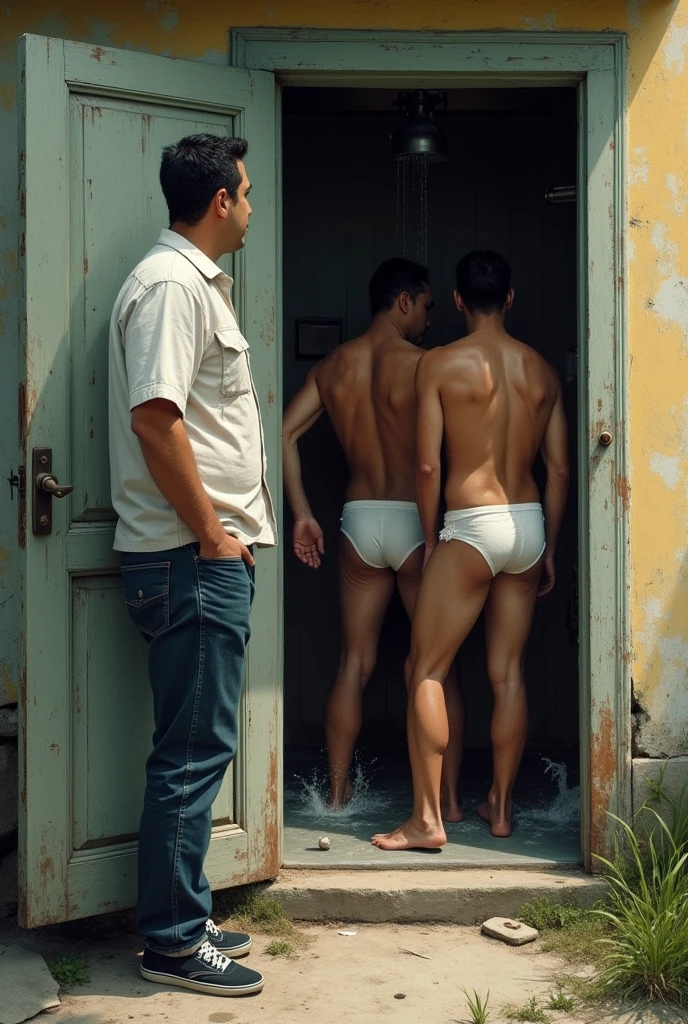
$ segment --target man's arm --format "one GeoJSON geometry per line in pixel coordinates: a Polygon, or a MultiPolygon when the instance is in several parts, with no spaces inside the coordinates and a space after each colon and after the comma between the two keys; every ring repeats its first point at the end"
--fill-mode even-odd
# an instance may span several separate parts
{"type": "Polygon", "coordinates": [[[555,582],[555,571],[554,558],[558,536],[565,511],[569,487],[568,434],[560,383],[555,374],[557,394],[545,433],[541,449],[541,454],[546,467],[547,477],[544,502],[545,530],[546,537],[545,568],[539,596],[543,596],[551,591],[555,582]]]}
{"type": "Polygon", "coordinates": [[[416,486],[418,506],[426,544],[425,565],[437,543],[437,531],[440,496],[441,448],[444,430],[444,419],[440,396],[434,354],[430,352],[423,355],[419,362],[416,373],[417,422],[416,429],[416,486]]]}
{"type": "Polygon", "coordinates": [[[283,420],[283,472],[285,493],[294,517],[293,544],[295,554],[304,563],[316,569],[320,564],[320,555],[324,554],[324,543],[322,530],[313,516],[303,485],[298,444],[299,438],[310,429],[322,413],[323,406],[314,371],[310,370],[304,385],[287,407],[283,420]]]}
{"type": "Polygon", "coordinates": [[[254,565],[254,560],[246,546],[236,538],[229,536],[225,531],[201,482],[193,452],[184,426],[181,412],[173,402],[166,399],[156,398],[136,406],[131,413],[131,428],[138,438],[146,464],[159,490],[200,542],[200,556],[207,558],[242,557],[247,564],[254,565]]]}

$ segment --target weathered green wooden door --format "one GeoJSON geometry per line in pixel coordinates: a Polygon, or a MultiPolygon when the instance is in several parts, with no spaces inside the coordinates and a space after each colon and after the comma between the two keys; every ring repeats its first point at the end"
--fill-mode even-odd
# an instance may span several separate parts
{"type": "MultiPolygon", "coordinates": [[[[251,142],[247,164],[254,187],[255,207],[247,249],[227,270],[236,277],[235,296],[240,320],[251,345],[254,374],[264,415],[273,493],[278,497],[279,351],[276,334],[276,174],[274,78],[269,75],[29,36],[20,41],[22,116],[20,132],[20,182],[23,313],[19,327],[24,377],[20,389],[20,428],[25,454],[26,487],[20,537],[22,553],[23,689],[21,697],[20,920],[25,927],[66,920],[133,904],[136,890],[136,838],[152,724],[144,644],[126,618],[113,542],[107,449],[107,336],[112,303],[126,274],[155,241],[167,217],[157,178],[161,147],[188,133],[203,131],[244,135],[251,142]],[[37,449],[48,449],[54,475],[74,490],[35,516],[35,467],[46,468],[37,449]],[[51,533],[42,520],[52,510],[51,533]]],[[[205,870],[215,888],[275,876],[281,860],[279,799],[281,631],[278,601],[281,586],[278,554],[273,551],[259,554],[257,592],[246,678],[240,753],[214,808],[215,828],[205,870]]]]}

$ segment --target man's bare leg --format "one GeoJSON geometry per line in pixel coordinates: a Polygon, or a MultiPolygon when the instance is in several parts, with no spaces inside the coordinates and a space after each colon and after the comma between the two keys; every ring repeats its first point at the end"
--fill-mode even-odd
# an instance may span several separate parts
{"type": "Polygon", "coordinates": [[[478,807],[478,813],[490,823],[492,835],[506,839],[512,832],[512,791],[527,738],[528,714],[523,672],[524,653],[531,627],[542,568],[541,563],[519,575],[500,574],[493,582],[485,611],[488,673],[494,694],[494,707],[491,726],[491,736],[493,751],[493,783],[486,801],[478,807]]]}
{"type": "Polygon", "coordinates": [[[487,596],[492,576],[485,560],[476,550],[460,541],[443,542],[435,549],[422,580],[412,625],[411,650],[407,664],[407,682],[409,694],[409,749],[413,778],[414,802],[412,818],[394,833],[374,835],[372,842],[383,850],[398,850],[420,848],[440,848],[446,841],[440,806],[440,793],[443,758],[448,744],[449,729],[443,684],[457,652],[479,615],[487,596]]]}
{"type": "MultiPolygon", "coordinates": [[[[455,823],[461,822],[465,816],[458,799],[458,784],[462,761],[464,726],[464,710],[456,659],[452,664],[444,683],[444,693],[448,720],[449,738],[442,765],[441,802],[443,820],[455,823]]],[[[412,620],[415,604],[422,575],[422,568],[425,548],[421,547],[412,553],[397,573],[397,583],[400,596],[410,620],[412,620]]],[[[409,735],[406,742],[411,743],[412,739],[409,735]]],[[[409,722],[409,727],[413,728],[413,723],[409,722]]]]}
{"type": "Polygon", "coordinates": [[[444,681],[444,693],[448,722],[448,742],[443,759],[442,768],[440,794],[441,811],[443,820],[447,822],[458,823],[464,820],[464,813],[459,801],[459,781],[462,763],[463,743],[465,724],[465,715],[457,660],[455,659],[444,681]]]}
{"type": "Polygon", "coordinates": [[[362,723],[362,697],[363,691],[375,667],[380,630],[394,590],[394,575],[391,570],[371,568],[359,556],[348,539],[342,535],[339,552],[339,578],[342,643],[339,668],[328,702],[326,714],[326,738],[330,776],[330,791],[329,806],[336,810],[351,800],[352,790],[349,774],[354,748],[362,723]]]}

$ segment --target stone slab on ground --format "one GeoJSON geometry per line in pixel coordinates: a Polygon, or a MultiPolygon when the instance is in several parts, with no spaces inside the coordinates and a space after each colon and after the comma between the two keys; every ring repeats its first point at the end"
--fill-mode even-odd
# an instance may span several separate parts
{"type": "Polygon", "coordinates": [[[45,1010],[61,1006],[57,995],[59,985],[52,977],[42,956],[17,945],[0,945],[0,1024],[18,1024],[35,1016],[45,1010]]]}
{"type": "Polygon", "coordinates": [[[395,922],[404,923],[433,922],[472,925],[498,915],[517,917],[524,903],[536,897],[547,897],[560,901],[564,892],[582,905],[591,905],[605,893],[605,883],[599,878],[580,871],[542,871],[468,869],[439,871],[435,870],[419,871],[383,870],[371,871],[284,871],[267,890],[295,921],[351,921],[373,923],[395,922]]]}
{"type": "Polygon", "coordinates": [[[537,930],[513,919],[494,917],[483,923],[481,930],[483,934],[489,937],[498,939],[512,946],[520,946],[536,940],[539,934],[537,930]]]}

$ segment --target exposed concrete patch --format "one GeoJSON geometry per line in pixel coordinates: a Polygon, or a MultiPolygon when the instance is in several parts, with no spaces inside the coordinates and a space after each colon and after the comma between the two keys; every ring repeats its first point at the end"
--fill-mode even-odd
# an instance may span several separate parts
{"type": "Polygon", "coordinates": [[[668,228],[664,223],[658,222],[653,229],[651,240],[658,255],[657,268],[664,278],[649,305],[653,312],[667,322],[681,329],[684,337],[684,342],[688,347],[688,282],[682,274],[678,273],[677,266],[679,255],[679,246],[669,238],[668,228]]]}
{"type": "Polygon", "coordinates": [[[688,756],[681,756],[673,758],[656,759],[652,758],[634,758],[632,764],[632,794],[633,814],[637,813],[640,807],[652,794],[648,783],[650,779],[657,783],[663,771],[663,785],[669,795],[674,799],[678,797],[683,789],[688,783],[688,756]]]}
{"type": "Polygon", "coordinates": [[[174,11],[170,11],[160,20],[159,24],[164,30],[170,34],[172,34],[179,25],[180,21],[180,15],[174,11]]]}
{"type": "Polygon", "coordinates": [[[651,471],[659,475],[667,487],[671,490],[675,490],[682,478],[683,472],[680,458],[676,456],[669,456],[655,452],[650,455],[649,463],[651,471]]]}
{"type": "Polygon", "coordinates": [[[651,757],[668,757],[684,754],[688,749],[688,689],[685,684],[688,673],[688,642],[676,622],[674,609],[665,607],[662,598],[655,596],[644,599],[644,625],[637,633],[637,642],[645,648],[646,670],[656,682],[651,687],[643,687],[643,693],[635,694],[649,717],[649,722],[641,723],[635,738],[638,748],[651,757]]]}
{"type": "Polygon", "coordinates": [[[606,885],[597,877],[578,872],[467,869],[440,871],[286,871],[267,890],[284,908],[287,914],[297,920],[317,921],[398,922],[437,922],[467,925],[479,923],[493,916],[517,916],[525,902],[535,897],[561,898],[565,891],[586,906],[601,897],[606,885]]]}
{"type": "Polygon", "coordinates": [[[682,329],[687,346],[688,344],[688,280],[673,273],[669,278],[662,282],[653,301],[653,312],[669,323],[682,329]]]}
{"type": "Polygon", "coordinates": [[[519,22],[524,29],[531,30],[552,30],[556,27],[557,21],[557,15],[554,10],[539,17],[532,17],[524,15],[519,15],[519,22]]]}
{"type": "Polygon", "coordinates": [[[648,184],[649,180],[649,163],[646,146],[637,146],[633,151],[633,156],[629,170],[629,177],[631,184],[648,184]]]}
{"type": "Polygon", "coordinates": [[[666,69],[680,76],[684,71],[688,54],[688,25],[679,26],[673,22],[669,28],[664,48],[664,61],[666,69]]]}
{"type": "Polygon", "coordinates": [[[195,55],[191,55],[186,59],[193,60],[199,60],[204,63],[208,63],[221,66],[226,66],[228,62],[228,58],[227,53],[216,49],[209,49],[202,54],[200,58],[195,55]]]}
{"type": "Polygon", "coordinates": [[[658,265],[661,272],[668,272],[672,270],[679,255],[679,246],[668,238],[668,227],[662,222],[657,222],[653,229],[651,237],[652,244],[659,256],[658,265]]]}
{"type": "Polygon", "coordinates": [[[642,13],[645,1],[646,0],[627,0],[628,22],[630,27],[635,28],[641,27],[643,22],[642,13]]]}
{"type": "Polygon", "coordinates": [[[686,208],[688,198],[683,179],[673,174],[668,174],[666,182],[667,187],[673,198],[673,207],[675,211],[679,216],[683,215],[686,208]]]}
{"type": "Polygon", "coordinates": [[[89,19],[89,24],[88,41],[97,45],[105,47],[113,47],[116,45],[113,40],[112,33],[120,31],[122,27],[120,23],[101,19],[89,19]]]}

